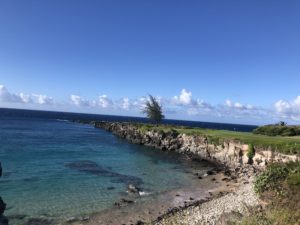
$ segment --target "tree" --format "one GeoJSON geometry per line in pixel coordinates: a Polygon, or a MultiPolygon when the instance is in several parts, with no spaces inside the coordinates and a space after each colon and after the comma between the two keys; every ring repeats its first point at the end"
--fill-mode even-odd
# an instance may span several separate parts
{"type": "Polygon", "coordinates": [[[164,117],[163,113],[162,112],[162,107],[161,105],[156,98],[151,95],[149,95],[149,97],[147,101],[146,102],[145,109],[144,107],[143,112],[148,118],[156,123],[159,123],[164,117]]]}
{"type": "Polygon", "coordinates": [[[286,126],[288,124],[286,122],[282,121],[279,122],[280,126],[286,126]]]}
{"type": "Polygon", "coordinates": [[[281,126],[286,126],[288,124],[286,123],[287,122],[281,121],[278,123],[274,125],[281,126]]]}

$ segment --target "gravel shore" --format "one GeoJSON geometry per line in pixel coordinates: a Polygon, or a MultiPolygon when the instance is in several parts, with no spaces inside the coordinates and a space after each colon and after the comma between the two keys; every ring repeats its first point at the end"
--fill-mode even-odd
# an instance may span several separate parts
{"type": "Polygon", "coordinates": [[[187,208],[172,215],[165,217],[160,221],[153,224],[157,225],[211,225],[224,224],[222,217],[222,215],[234,212],[239,215],[243,214],[247,211],[247,207],[251,207],[256,206],[259,204],[258,198],[255,193],[253,187],[253,177],[249,181],[244,183],[237,187],[236,191],[225,195],[218,198],[215,198],[209,201],[197,206],[192,206],[187,208]]]}

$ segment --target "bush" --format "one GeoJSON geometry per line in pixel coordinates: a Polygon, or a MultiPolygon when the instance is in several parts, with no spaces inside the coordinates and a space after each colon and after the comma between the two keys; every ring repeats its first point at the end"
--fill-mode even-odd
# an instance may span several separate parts
{"type": "Polygon", "coordinates": [[[291,186],[292,185],[296,185],[294,186],[300,187],[300,162],[290,162],[285,164],[279,163],[273,164],[269,166],[266,170],[257,177],[254,188],[256,192],[260,194],[264,192],[264,191],[271,190],[277,192],[277,194],[283,194],[282,191],[282,185],[279,185],[280,182],[287,180],[287,184],[291,186]]]}
{"type": "Polygon", "coordinates": [[[247,157],[253,159],[253,158],[255,155],[255,150],[253,145],[251,144],[249,144],[248,147],[247,157]]]}
{"type": "Polygon", "coordinates": [[[272,164],[262,173],[258,177],[255,182],[255,191],[260,194],[260,196],[264,201],[268,203],[264,209],[265,210],[258,210],[254,208],[248,208],[250,215],[243,218],[239,221],[232,222],[231,224],[238,225],[291,225],[299,224],[300,218],[300,197],[299,193],[300,187],[300,162],[290,162],[285,164],[281,163],[272,164]],[[279,195],[274,195],[274,191],[279,195]]]}
{"type": "Polygon", "coordinates": [[[262,126],[255,129],[253,131],[254,134],[258,134],[272,136],[293,136],[300,135],[300,126],[290,126],[272,125],[264,125],[266,126],[262,126]]]}

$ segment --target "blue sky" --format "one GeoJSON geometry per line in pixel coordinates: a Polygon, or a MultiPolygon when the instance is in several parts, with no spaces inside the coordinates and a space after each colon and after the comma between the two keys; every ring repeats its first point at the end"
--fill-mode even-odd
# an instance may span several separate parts
{"type": "Polygon", "coordinates": [[[300,55],[300,1],[294,1],[155,1],[105,1],[61,0],[41,1],[1,0],[0,8],[0,107],[9,107],[125,115],[142,116],[140,110],[147,94],[157,96],[163,104],[167,118],[236,123],[261,124],[285,120],[291,123],[300,123],[300,55]]]}

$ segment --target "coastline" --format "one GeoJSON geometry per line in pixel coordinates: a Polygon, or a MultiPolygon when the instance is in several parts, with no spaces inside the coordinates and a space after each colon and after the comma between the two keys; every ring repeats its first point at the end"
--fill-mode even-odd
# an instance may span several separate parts
{"type": "Polygon", "coordinates": [[[247,207],[258,206],[258,201],[254,192],[252,182],[257,171],[236,170],[226,171],[215,168],[212,174],[205,174],[202,179],[198,179],[199,175],[194,174],[195,178],[190,186],[188,186],[159,193],[152,201],[134,201],[134,203],[126,204],[120,207],[115,207],[93,214],[86,218],[79,220],[70,218],[65,224],[80,225],[110,225],[131,224],[135,225],[142,224],[156,225],[183,224],[189,225],[194,224],[219,224],[220,220],[224,220],[224,216],[234,212],[236,214],[243,214],[247,211],[247,207]]]}
{"type": "MultiPolygon", "coordinates": [[[[166,211],[162,216],[158,216],[156,220],[152,221],[139,221],[135,222],[131,220],[128,224],[174,225],[183,224],[189,225],[198,224],[227,224],[228,221],[238,221],[246,215],[250,213],[250,209],[261,207],[258,195],[254,192],[254,184],[255,176],[266,168],[267,165],[274,162],[285,163],[299,160],[299,155],[289,155],[276,151],[268,146],[255,146],[255,150],[251,144],[241,142],[232,138],[223,140],[223,143],[217,142],[209,142],[207,135],[191,135],[181,134],[175,129],[171,128],[166,131],[155,126],[150,129],[142,130],[137,124],[127,123],[115,123],[102,121],[93,123],[96,128],[101,128],[133,143],[152,147],[166,151],[172,151],[181,153],[195,159],[207,160],[223,170],[224,175],[231,178],[224,177],[222,180],[231,180],[236,184],[234,189],[230,189],[227,184],[223,191],[217,191],[216,185],[210,197],[191,202],[190,204],[182,206],[178,205],[166,211]],[[253,155],[248,153],[252,151],[253,155]]],[[[212,181],[216,180],[213,177],[212,181]]],[[[90,223],[96,225],[97,223],[90,223]]]]}
{"type": "MultiPolygon", "coordinates": [[[[185,218],[181,213],[188,212],[205,203],[209,203],[210,202],[228,195],[232,194],[249,183],[247,182],[248,176],[236,176],[238,173],[225,174],[224,171],[220,171],[215,169],[213,174],[204,176],[201,180],[196,174],[193,183],[188,186],[159,193],[150,201],[138,201],[119,207],[115,207],[90,215],[90,217],[84,221],[69,220],[66,224],[79,225],[106,225],[135,224],[156,224],[158,225],[167,224],[174,219],[179,220],[178,218],[185,218]]],[[[216,209],[219,213],[223,209],[216,209]]],[[[231,208],[235,207],[234,203],[231,208]]]]}
{"type": "MultiPolygon", "coordinates": [[[[216,164],[216,173],[204,176],[199,179],[196,175],[194,185],[162,193],[157,195],[155,200],[150,203],[136,202],[116,209],[116,207],[91,215],[88,220],[80,223],[73,223],[71,224],[101,225],[108,224],[112,225],[123,224],[153,224],[157,225],[170,224],[218,224],[223,215],[233,212],[240,213],[245,213],[248,204],[249,207],[258,206],[258,200],[253,190],[253,183],[254,177],[261,168],[255,167],[249,164],[233,163],[225,164],[209,160],[216,164]],[[206,216],[200,215],[205,213],[206,216]],[[239,204],[235,204],[237,200],[239,204]]],[[[139,141],[132,137],[132,126],[127,131],[128,124],[125,125],[125,129],[118,130],[121,123],[101,122],[101,126],[97,126],[115,134],[116,135],[126,139],[130,142],[137,144],[148,145],[139,141]],[[111,127],[113,126],[117,127],[117,129],[111,127]]],[[[196,154],[186,154],[186,152],[179,152],[187,155],[192,158],[200,159],[196,154]]],[[[139,135],[134,129],[134,135],[139,135]]],[[[155,147],[150,144],[147,146],[155,147]]],[[[160,141],[164,141],[162,137],[160,141]]]]}
{"type": "MultiPolygon", "coordinates": [[[[176,152],[181,154],[189,160],[201,160],[208,161],[214,165],[214,170],[207,170],[205,175],[194,173],[193,184],[188,184],[183,187],[158,193],[154,193],[150,196],[146,196],[135,198],[130,198],[133,196],[124,195],[124,201],[121,206],[114,206],[108,209],[91,214],[75,217],[65,218],[65,221],[60,221],[59,225],[117,225],[121,224],[134,225],[148,224],[154,225],[185,224],[189,225],[194,224],[225,224],[226,217],[242,217],[247,214],[248,208],[259,206],[259,201],[253,189],[253,184],[254,178],[264,167],[270,160],[281,161],[285,162],[298,156],[284,156],[281,158],[280,154],[262,154],[271,150],[259,149],[254,157],[261,159],[251,164],[247,157],[248,146],[243,143],[238,143],[232,140],[219,146],[207,142],[206,138],[188,135],[182,135],[175,132],[164,132],[153,130],[142,133],[138,130],[134,124],[126,123],[101,122],[104,129],[132,143],[151,147],[165,151],[176,152]],[[151,197],[151,201],[145,201],[151,197]]],[[[58,221],[52,221],[44,218],[31,218],[42,224],[57,224],[58,221]]]]}

